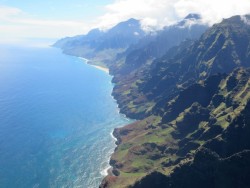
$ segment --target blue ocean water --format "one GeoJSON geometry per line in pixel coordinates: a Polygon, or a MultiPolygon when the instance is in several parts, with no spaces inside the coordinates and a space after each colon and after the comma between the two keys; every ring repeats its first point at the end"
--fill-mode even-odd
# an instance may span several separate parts
{"type": "Polygon", "coordinates": [[[9,188],[17,187],[20,188],[39,187],[43,188],[50,187],[74,187],[93,188],[98,186],[105,174],[104,169],[108,167],[108,160],[115,147],[114,141],[110,134],[114,128],[129,123],[129,120],[119,114],[116,102],[111,96],[112,87],[111,76],[104,72],[84,63],[82,59],[62,54],[60,50],[48,47],[46,48],[29,48],[9,46],[0,46],[0,187],[9,188]]]}

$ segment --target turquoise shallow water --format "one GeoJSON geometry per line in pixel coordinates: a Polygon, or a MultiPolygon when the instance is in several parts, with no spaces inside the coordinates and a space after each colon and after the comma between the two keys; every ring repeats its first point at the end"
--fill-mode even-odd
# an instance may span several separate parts
{"type": "Polygon", "coordinates": [[[112,87],[111,78],[109,75],[102,71],[85,64],[81,59],[62,54],[59,49],[49,48],[30,48],[7,46],[0,46],[0,187],[10,188],[17,187],[21,188],[38,187],[76,187],[91,188],[98,187],[105,173],[104,169],[108,167],[109,156],[113,151],[115,146],[114,141],[110,134],[115,127],[121,126],[130,122],[129,120],[120,115],[115,101],[111,96],[112,87]]]}

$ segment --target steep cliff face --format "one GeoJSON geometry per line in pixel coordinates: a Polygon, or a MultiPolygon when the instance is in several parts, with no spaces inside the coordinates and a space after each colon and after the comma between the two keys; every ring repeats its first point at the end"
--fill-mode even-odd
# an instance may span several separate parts
{"type": "Polygon", "coordinates": [[[145,64],[147,60],[161,57],[171,48],[178,45],[182,42],[186,40],[193,40],[197,39],[205,32],[208,27],[207,25],[203,24],[200,16],[196,14],[190,14],[179,22],[175,24],[165,27],[161,30],[153,34],[147,36],[138,41],[137,43],[132,45],[128,48],[124,54],[125,56],[125,61],[120,71],[126,72],[145,64]]]}
{"type": "Polygon", "coordinates": [[[170,188],[187,187],[229,187],[227,188],[249,187],[250,183],[250,144],[249,146],[250,140],[250,102],[249,99],[243,110],[229,123],[228,127],[214,138],[204,143],[202,147],[197,150],[193,158],[189,161],[177,166],[169,176],[165,176],[158,172],[152,173],[143,178],[132,186],[134,188],[142,188],[153,186],[170,188]]]}
{"type": "Polygon", "coordinates": [[[179,47],[175,47],[169,50],[166,55],[161,58],[155,60],[149,59],[139,67],[129,71],[129,73],[123,74],[124,68],[126,71],[127,66],[122,66],[115,71],[115,76],[114,80],[117,84],[114,90],[114,94],[120,105],[122,113],[126,113],[133,118],[142,118],[159,111],[164,112],[166,103],[174,98],[179,92],[193,84],[195,82],[202,81],[217,73],[229,73],[238,67],[249,67],[250,49],[249,45],[250,37],[250,25],[245,23],[241,16],[236,16],[229,19],[226,19],[210,28],[202,35],[200,39],[194,42],[188,41],[182,43],[179,47]]]}
{"type": "MultiPolygon", "coordinates": [[[[242,181],[233,175],[240,172],[241,156],[247,161],[243,163],[249,165],[249,161],[243,151],[250,150],[250,134],[249,130],[250,124],[249,118],[250,106],[250,69],[238,68],[228,75],[224,74],[220,74],[209,77],[204,83],[196,83],[180,92],[178,96],[173,100],[169,102],[166,113],[161,116],[154,115],[130,125],[115,130],[114,134],[118,139],[118,146],[111,159],[111,163],[118,177],[107,187],[115,187],[119,184],[121,188],[130,185],[133,187],[145,187],[149,182],[153,182],[151,186],[156,184],[159,180],[164,187],[181,187],[188,184],[192,187],[198,187],[202,186],[203,178],[214,178],[216,184],[212,184],[216,187],[223,183],[223,178],[230,179],[233,181],[242,181]],[[207,162],[203,165],[203,158],[200,156],[202,148],[206,148],[207,153],[216,153],[216,161],[211,158],[212,163],[207,162]],[[193,179],[185,178],[187,171],[193,179]],[[232,174],[226,173],[226,169],[232,169],[232,174]],[[145,177],[137,183],[131,185],[142,177],[145,177]],[[193,91],[196,95],[191,95],[189,91],[193,91]],[[216,168],[218,165],[221,167],[218,172],[216,168]],[[211,168],[211,174],[206,173],[211,168]],[[238,154],[242,151],[244,155],[238,154]],[[191,181],[197,179],[195,182],[191,181]]],[[[245,176],[249,170],[247,167],[245,172],[245,176]]],[[[244,179],[244,185],[249,182],[244,179]]]]}
{"type": "MultiPolygon", "coordinates": [[[[119,139],[119,144],[111,159],[111,164],[118,175],[107,187],[125,187],[129,186],[134,187],[182,187],[186,185],[193,187],[245,187],[249,186],[248,175],[250,169],[242,164],[249,165],[248,157],[250,148],[248,143],[250,122],[248,122],[249,117],[250,83],[249,56],[249,27],[239,15],[212,26],[197,42],[185,42],[180,46],[170,50],[175,51],[172,55],[168,52],[165,56],[153,62],[147,67],[134,74],[140,78],[136,83],[136,90],[131,89],[130,82],[126,83],[126,87],[131,90],[128,94],[129,108],[135,109],[134,115],[143,119],[130,125],[115,130],[114,134],[119,139]],[[209,154],[207,159],[203,159],[205,155],[209,154]],[[143,105],[145,108],[137,108],[143,105]],[[140,115],[136,110],[140,109],[140,115]],[[240,172],[241,167],[244,171],[240,172]],[[144,106],[149,104],[152,106],[144,106]],[[223,180],[228,180],[228,183],[223,180]]],[[[118,92],[119,99],[119,88],[115,88],[118,92]]],[[[126,109],[126,103],[123,108],[126,109]]]]}

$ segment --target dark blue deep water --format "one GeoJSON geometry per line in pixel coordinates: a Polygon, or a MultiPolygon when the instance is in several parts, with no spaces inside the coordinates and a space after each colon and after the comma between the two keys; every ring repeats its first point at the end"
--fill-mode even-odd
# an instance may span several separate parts
{"type": "Polygon", "coordinates": [[[115,147],[114,141],[110,134],[114,128],[129,123],[129,120],[120,115],[118,111],[117,104],[111,96],[112,87],[111,78],[108,74],[86,64],[81,59],[62,54],[59,49],[49,48],[30,48],[6,46],[0,48],[0,187],[8,188],[27,188],[32,187],[37,188],[56,187],[77,187],[90,188],[98,187],[105,173],[104,169],[108,167],[108,160],[115,147]]]}

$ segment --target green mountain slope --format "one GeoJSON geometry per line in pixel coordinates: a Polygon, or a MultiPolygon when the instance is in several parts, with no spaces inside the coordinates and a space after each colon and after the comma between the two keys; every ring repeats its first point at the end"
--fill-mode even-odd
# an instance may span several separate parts
{"type": "Polygon", "coordinates": [[[149,60],[142,66],[124,75],[122,68],[115,72],[115,76],[114,80],[117,84],[114,90],[114,96],[117,98],[121,108],[121,111],[133,118],[143,118],[150,114],[160,110],[163,112],[165,111],[165,104],[176,96],[179,92],[188,87],[195,82],[201,81],[217,73],[229,73],[237,67],[248,67],[249,63],[250,47],[249,48],[250,34],[250,25],[246,24],[239,15],[228,19],[223,20],[220,24],[216,24],[205,32],[199,40],[195,42],[189,41],[184,42],[183,44],[170,50],[166,55],[152,62],[149,60]]]}
{"type": "Polygon", "coordinates": [[[249,120],[250,102],[250,78],[249,59],[250,49],[249,45],[250,37],[250,26],[238,15],[213,26],[196,42],[186,42],[181,45],[170,50],[175,53],[169,52],[161,58],[144,66],[139,70],[135,70],[133,74],[127,74],[123,83],[118,70],[115,80],[118,84],[113,91],[124,113],[142,119],[135,123],[115,130],[114,134],[118,139],[118,146],[111,159],[111,163],[115,176],[107,176],[100,187],[151,187],[182,187],[186,185],[193,187],[221,187],[249,187],[249,169],[245,166],[249,166],[250,134],[249,130],[250,124],[249,120]]]}
{"type": "MultiPolygon", "coordinates": [[[[115,130],[114,134],[118,139],[118,146],[111,159],[111,163],[114,168],[116,175],[120,175],[108,187],[124,187],[132,184],[136,181],[150,172],[158,171],[163,175],[168,175],[174,173],[180,172],[175,169],[182,168],[187,168],[184,164],[192,166],[199,150],[204,147],[218,153],[218,160],[222,160],[244,150],[250,149],[250,134],[249,130],[250,124],[249,120],[250,104],[250,69],[239,68],[229,75],[221,74],[210,77],[203,83],[197,83],[180,92],[174,101],[170,101],[169,106],[169,112],[179,109],[172,114],[170,119],[167,112],[162,116],[152,115],[145,119],[124,127],[115,130]],[[200,94],[201,97],[194,97],[190,95],[190,91],[200,94]],[[202,96],[207,93],[206,90],[212,93],[202,96]]],[[[148,178],[153,178],[148,174],[148,178]]],[[[206,177],[205,170],[203,175],[206,177]]],[[[147,182],[147,178],[143,181],[147,182]]],[[[185,184],[183,179],[183,185],[185,184]]]]}
{"type": "MultiPolygon", "coordinates": [[[[249,187],[250,183],[250,140],[250,101],[248,96],[247,101],[243,100],[247,104],[240,108],[244,110],[238,111],[238,114],[231,119],[231,115],[230,113],[224,118],[228,123],[227,128],[222,131],[213,138],[204,143],[195,153],[191,159],[181,164],[179,164],[169,176],[165,176],[161,173],[154,172],[145,177],[133,186],[135,188],[144,188],[157,186],[158,187],[174,188],[175,187],[225,187],[230,188],[249,187]]],[[[250,79],[248,74],[248,84],[250,79]]],[[[221,125],[218,121],[217,125],[221,125]]],[[[230,104],[226,105],[230,107],[230,104]]]]}

